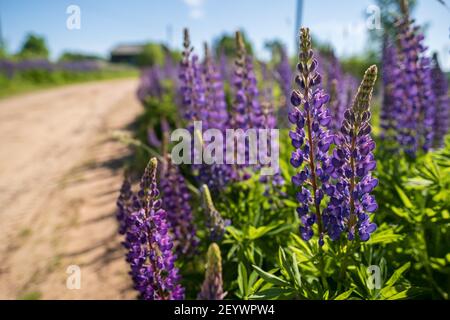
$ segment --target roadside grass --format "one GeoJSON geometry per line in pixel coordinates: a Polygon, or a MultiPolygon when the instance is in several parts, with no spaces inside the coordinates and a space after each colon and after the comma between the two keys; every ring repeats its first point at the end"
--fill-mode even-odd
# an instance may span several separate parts
{"type": "Polygon", "coordinates": [[[139,70],[135,69],[126,69],[124,70],[104,70],[85,72],[68,72],[64,71],[48,72],[29,72],[15,76],[11,79],[6,78],[4,75],[0,75],[0,99],[44,89],[52,88],[72,84],[97,81],[109,80],[125,78],[135,78],[139,76],[139,70]]]}

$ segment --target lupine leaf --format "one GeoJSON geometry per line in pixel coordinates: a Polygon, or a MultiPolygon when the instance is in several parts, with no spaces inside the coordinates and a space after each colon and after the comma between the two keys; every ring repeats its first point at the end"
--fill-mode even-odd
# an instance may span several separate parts
{"type": "Polygon", "coordinates": [[[239,289],[242,294],[242,296],[246,296],[248,293],[247,271],[245,266],[241,261],[238,266],[238,283],[239,289]]]}
{"type": "Polygon", "coordinates": [[[252,266],[256,271],[265,281],[275,285],[283,286],[287,286],[290,284],[289,283],[282,279],[276,276],[261,269],[255,265],[252,266]]]}
{"type": "Polygon", "coordinates": [[[412,203],[405,193],[404,192],[399,186],[395,185],[395,188],[403,203],[408,209],[412,209],[414,207],[412,203]]]}
{"type": "Polygon", "coordinates": [[[411,262],[408,262],[396,270],[390,278],[385,284],[387,287],[394,286],[396,282],[397,282],[404,272],[408,270],[410,268],[411,264],[411,262]]]}
{"type": "Polygon", "coordinates": [[[335,298],[335,300],[346,300],[350,297],[354,290],[354,288],[352,288],[342,293],[335,298]]]}

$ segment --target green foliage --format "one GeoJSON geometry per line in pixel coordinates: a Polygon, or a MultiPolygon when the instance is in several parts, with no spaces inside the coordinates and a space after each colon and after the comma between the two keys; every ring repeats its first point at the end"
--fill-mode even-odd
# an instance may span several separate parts
{"type": "MultiPolygon", "coordinates": [[[[235,57],[236,49],[236,44],[235,35],[233,35],[223,34],[223,35],[216,39],[213,46],[216,56],[220,56],[222,54],[230,58],[234,58],[235,57]]],[[[244,32],[241,32],[242,35],[244,40],[245,47],[247,51],[248,54],[252,54],[253,50],[252,46],[250,42],[248,42],[247,38],[244,32]]]]}
{"type": "Polygon", "coordinates": [[[49,50],[47,46],[45,38],[31,33],[27,35],[27,36],[18,54],[22,58],[48,58],[49,54],[49,50]]]}
{"type": "Polygon", "coordinates": [[[165,54],[164,53],[164,49],[162,45],[154,43],[149,43],[144,46],[142,53],[140,53],[137,59],[137,62],[139,66],[144,67],[148,67],[156,65],[163,65],[164,61],[165,54]]]}
{"type": "Polygon", "coordinates": [[[367,68],[372,65],[380,65],[380,61],[376,53],[372,51],[369,51],[364,54],[355,56],[345,57],[340,60],[343,70],[353,75],[358,78],[362,76],[367,68]]]}
{"type": "MultiPolygon", "coordinates": [[[[246,181],[232,184],[220,193],[212,194],[215,206],[224,218],[232,222],[226,229],[225,236],[218,244],[222,252],[224,289],[227,299],[257,300],[264,299],[386,300],[409,299],[448,299],[450,292],[450,136],[445,148],[414,159],[409,158],[383,147],[383,142],[376,137],[378,146],[376,150],[377,168],[374,174],[380,181],[375,193],[379,207],[374,216],[378,228],[367,242],[349,241],[344,238],[334,242],[326,239],[322,248],[315,241],[306,242],[299,237],[296,209],[295,191],[290,182],[294,170],[289,163],[291,148],[287,130],[280,130],[280,169],[287,183],[279,189],[271,188],[267,191],[257,175],[246,181]]],[[[198,256],[191,260],[185,259],[178,261],[189,298],[195,298],[203,278],[202,267],[209,243],[202,211],[199,204],[198,186],[190,171],[181,167],[194,197],[192,204],[201,241],[198,256]]],[[[149,99],[145,104],[145,112],[138,122],[137,146],[145,160],[150,153],[162,150],[150,150],[146,144],[146,131],[149,126],[154,126],[160,138],[160,120],[165,117],[173,128],[184,126],[183,121],[175,109],[173,88],[168,83],[167,94],[160,99],[149,99]]]]}
{"type": "Polygon", "coordinates": [[[92,81],[131,77],[137,77],[138,73],[137,70],[128,68],[118,69],[109,69],[107,68],[94,71],[85,72],[67,71],[29,70],[15,73],[13,78],[8,78],[4,75],[0,73],[0,98],[35,90],[53,87],[62,85],[92,81]]]}

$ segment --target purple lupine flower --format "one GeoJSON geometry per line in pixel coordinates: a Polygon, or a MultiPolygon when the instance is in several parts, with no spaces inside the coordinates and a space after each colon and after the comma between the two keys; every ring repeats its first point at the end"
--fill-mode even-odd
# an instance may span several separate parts
{"type": "Polygon", "coordinates": [[[439,148],[443,146],[444,142],[444,138],[448,131],[449,126],[450,106],[450,99],[448,95],[448,81],[446,76],[441,69],[438,61],[437,54],[433,54],[433,65],[432,69],[433,89],[436,105],[435,116],[433,129],[434,135],[434,146],[439,148]]]}
{"type": "Polygon", "coordinates": [[[142,177],[138,194],[138,208],[127,216],[126,223],[126,235],[124,246],[128,251],[126,256],[127,260],[131,267],[130,274],[134,283],[134,287],[140,294],[140,298],[146,300],[179,300],[184,298],[184,288],[179,284],[180,278],[178,269],[174,266],[175,262],[175,257],[172,252],[173,246],[173,241],[169,234],[169,225],[167,221],[167,214],[165,210],[161,208],[162,202],[159,198],[159,192],[156,181],[157,163],[156,157],[150,160],[150,161],[142,177]]]}
{"type": "Polygon", "coordinates": [[[327,172],[330,165],[327,153],[334,137],[329,132],[331,118],[326,107],[329,97],[323,90],[316,88],[321,82],[321,76],[316,70],[318,63],[311,48],[311,39],[308,28],[302,28],[300,36],[300,49],[298,69],[298,74],[295,80],[300,89],[292,91],[291,102],[294,108],[289,115],[289,121],[295,126],[289,135],[293,146],[295,150],[292,154],[290,162],[293,167],[301,170],[292,179],[293,184],[298,188],[297,199],[299,203],[297,211],[301,221],[300,232],[303,239],[308,240],[312,238],[313,234],[312,226],[317,222],[319,234],[319,244],[323,244],[324,231],[320,206],[324,193],[323,189],[328,183],[330,177],[327,172]]]}
{"type": "Polygon", "coordinates": [[[0,59],[0,73],[4,75],[7,79],[11,80],[13,78],[16,71],[15,68],[15,64],[14,62],[9,60],[10,59],[0,59]]]}
{"type": "Polygon", "coordinates": [[[173,83],[173,85],[176,89],[178,86],[178,80],[179,72],[177,63],[175,62],[171,52],[170,53],[170,49],[165,52],[164,64],[161,71],[163,75],[164,79],[171,80],[173,83]]]}
{"type": "Polygon", "coordinates": [[[151,126],[147,128],[147,141],[150,146],[156,147],[160,148],[162,144],[155,131],[154,127],[151,126]]]}
{"type": "Polygon", "coordinates": [[[331,128],[334,133],[338,132],[343,119],[343,115],[348,104],[347,97],[347,92],[353,89],[351,79],[349,75],[344,75],[342,68],[338,59],[332,51],[326,60],[327,62],[325,69],[326,75],[326,88],[330,95],[329,111],[331,116],[331,128]]]}
{"type": "Polygon", "coordinates": [[[128,175],[125,175],[125,177],[121,187],[119,196],[117,202],[118,212],[117,210],[116,217],[119,223],[119,233],[123,235],[127,230],[127,220],[129,215],[133,210],[133,200],[135,200],[135,197],[132,191],[131,184],[128,175]]]}
{"type": "Polygon", "coordinates": [[[208,249],[207,256],[207,262],[204,282],[203,282],[200,293],[198,295],[197,300],[223,300],[226,294],[223,290],[222,267],[222,261],[220,247],[215,243],[211,243],[208,249]]]}
{"type": "Polygon", "coordinates": [[[162,83],[161,71],[158,69],[160,68],[155,66],[150,68],[143,70],[140,80],[140,83],[137,92],[137,97],[144,106],[149,98],[155,98],[160,99],[164,93],[164,89],[162,83]]]}
{"type": "Polygon", "coordinates": [[[379,181],[371,176],[371,172],[377,167],[373,152],[375,144],[370,135],[371,130],[370,123],[371,114],[369,108],[373,90],[377,75],[377,68],[374,64],[366,72],[352,105],[345,113],[340,134],[335,137],[336,148],[333,150],[332,165],[329,172],[336,181],[333,185],[325,186],[324,191],[330,198],[329,204],[323,213],[324,226],[332,240],[338,240],[342,232],[348,232],[348,240],[353,240],[357,231],[360,241],[366,241],[370,238],[370,234],[376,230],[376,225],[370,221],[369,217],[378,207],[374,197],[370,194],[377,185],[379,181]]]}
{"type": "Polygon", "coordinates": [[[198,56],[192,54],[193,49],[190,42],[189,32],[186,28],[184,31],[184,43],[183,41],[184,50],[182,54],[183,58],[180,64],[180,72],[179,76],[180,82],[180,91],[182,95],[182,102],[184,109],[184,116],[189,121],[200,121],[204,120],[202,117],[202,110],[204,110],[206,101],[205,98],[205,90],[200,66],[198,56]]]}
{"type": "Polygon", "coordinates": [[[423,44],[424,37],[409,19],[407,16],[398,20],[396,24],[398,31],[397,39],[398,47],[398,58],[399,78],[393,93],[395,98],[393,110],[393,116],[396,122],[397,130],[396,138],[399,145],[408,155],[414,157],[421,147],[425,152],[429,149],[432,139],[432,132],[428,126],[432,125],[434,114],[434,106],[430,81],[430,67],[428,58],[425,55],[426,48],[423,44]]]}
{"type": "MultiPolygon", "coordinates": [[[[206,92],[207,108],[205,109],[206,129],[211,128],[218,130],[225,134],[229,120],[222,77],[216,66],[206,43],[204,44],[205,58],[203,67],[204,79],[206,86],[206,92]]],[[[233,179],[234,175],[232,166],[225,164],[220,164],[214,163],[210,165],[203,165],[200,169],[200,179],[202,183],[206,184],[215,191],[221,190],[233,179]]],[[[226,154],[226,149],[224,146],[223,150],[223,154],[226,154]]]]}
{"type": "MultiPolygon", "coordinates": [[[[273,74],[267,65],[261,62],[261,68],[263,83],[262,93],[261,97],[262,99],[261,103],[262,113],[262,127],[265,129],[275,129],[277,126],[277,118],[275,114],[274,105],[275,104],[273,96],[273,79],[272,74],[273,74]]],[[[281,194],[279,195],[285,196],[285,194],[281,192],[281,188],[285,183],[284,179],[279,170],[272,175],[268,176],[261,176],[259,181],[265,184],[264,195],[268,197],[270,202],[271,202],[270,192],[274,192],[281,194]]],[[[272,141],[270,136],[267,136],[267,145],[272,145],[272,141]]],[[[263,139],[262,135],[260,135],[260,139],[263,139]]],[[[260,166],[257,168],[260,169],[260,166]]]]}
{"type": "Polygon", "coordinates": [[[398,54],[395,45],[386,36],[383,41],[382,68],[383,97],[383,101],[380,114],[381,137],[386,144],[393,144],[394,142],[397,127],[395,113],[395,104],[398,98],[397,97],[399,93],[399,80],[401,83],[400,70],[398,67],[398,54]]]}
{"type": "Polygon", "coordinates": [[[226,227],[231,224],[231,220],[224,220],[221,215],[219,211],[215,208],[211,195],[210,191],[207,185],[202,185],[203,205],[203,209],[205,213],[206,217],[206,226],[209,232],[209,236],[212,241],[219,241],[223,238],[225,231],[226,227]]]}
{"type": "MultiPolygon", "coordinates": [[[[251,56],[247,54],[242,36],[240,32],[236,32],[236,36],[237,56],[235,62],[235,68],[233,76],[234,98],[232,105],[230,118],[228,128],[238,130],[242,130],[245,132],[249,129],[258,129],[263,128],[264,122],[261,105],[259,99],[259,91],[257,85],[257,81],[253,65],[253,60],[251,56]]],[[[249,165],[249,159],[250,157],[248,144],[235,141],[237,148],[235,155],[242,155],[245,159],[245,164],[234,166],[234,180],[245,180],[250,177],[250,173],[246,169],[249,165]]]]}
{"type": "Polygon", "coordinates": [[[290,100],[291,90],[293,79],[293,74],[292,70],[287,53],[286,48],[281,46],[280,51],[280,59],[279,63],[275,66],[276,72],[276,77],[279,84],[282,92],[284,96],[284,103],[279,110],[280,116],[279,114],[280,123],[285,123],[287,116],[291,110],[292,106],[290,100]]]}
{"type": "Polygon", "coordinates": [[[418,66],[419,70],[418,77],[418,82],[420,86],[419,97],[420,104],[419,117],[419,127],[418,125],[421,146],[424,152],[428,152],[431,148],[433,144],[434,134],[433,128],[435,119],[435,112],[436,114],[435,106],[436,102],[432,86],[431,69],[431,60],[427,57],[421,57],[418,66]]]}
{"type": "Polygon", "coordinates": [[[205,57],[203,67],[203,73],[205,86],[206,90],[205,91],[206,107],[203,111],[205,116],[201,117],[207,120],[203,124],[204,129],[212,128],[220,130],[224,132],[228,121],[227,104],[226,106],[224,87],[221,75],[218,71],[218,69],[214,62],[206,43],[204,45],[205,57]]]}
{"type": "Polygon", "coordinates": [[[184,178],[179,171],[178,167],[173,164],[169,158],[165,162],[164,169],[161,173],[162,177],[160,181],[162,193],[163,207],[167,214],[167,218],[173,238],[174,244],[174,249],[178,256],[193,255],[196,251],[199,241],[196,235],[196,230],[193,219],[192,210],[190,204],[191,197],[184,178]]]}
{"type": "Polygon", "coordinates": [[[235,63],[236,66],[233,79],[233,83],[235,90],[235,97],[233,105],[233,112],[231,122],[232,128],[237,129],[262,128],[263,124],[263,118],[261,106],[259,102],[259,94],[256,76],[254,71],[253,60],[251,56],[247,54],[243,40],[240,32],[236,32],[237,56],[235,63]]]}
{"type": "Polygon", "coordinates": [[[231,84],[232,80],[233,70],[233,65],[225,54],[223,52],[219,54],[219,59],[220,73],[222,76],[224,81],[231,84]]]}

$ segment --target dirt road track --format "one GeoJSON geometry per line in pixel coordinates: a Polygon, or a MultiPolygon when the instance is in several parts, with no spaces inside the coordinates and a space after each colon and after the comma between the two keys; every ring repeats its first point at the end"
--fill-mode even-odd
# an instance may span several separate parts
{"type": "Polygon", "coordinates": [[[122,177],[121,164],[129,152],[126,147],[111,139],[111,130],[126,129],[142,109],[135,97],[137,80],[129,79],[69,86],[7,99],[0,102],[0,299],[36,298],[45,299],[110,299],[133,298],[119,238],[116,234],[115,202],[122,177]],[[81,290],[66,289],[66,270],[69,265],[78,265],[81,269],[81,290]]]}

